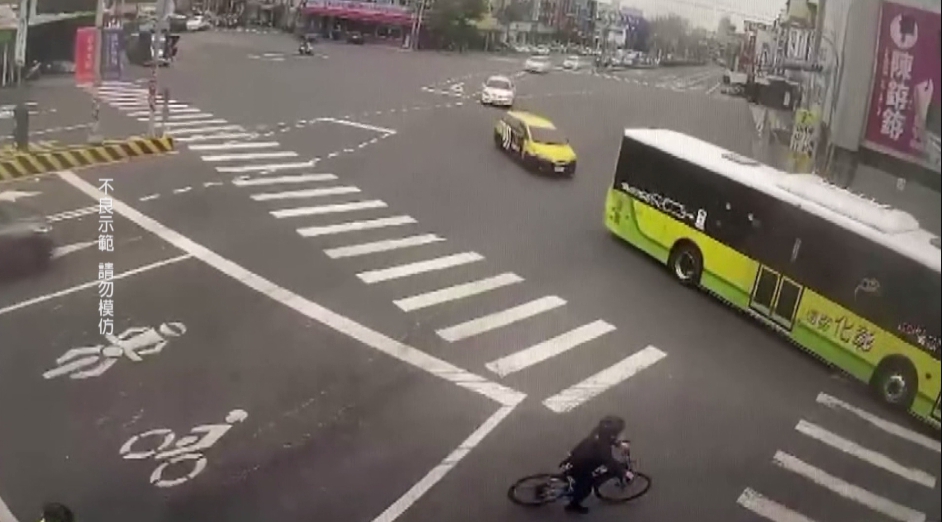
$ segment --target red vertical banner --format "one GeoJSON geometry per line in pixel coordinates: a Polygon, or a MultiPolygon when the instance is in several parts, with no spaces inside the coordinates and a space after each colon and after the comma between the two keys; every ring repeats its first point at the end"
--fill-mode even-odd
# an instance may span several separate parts
{"type": "Polygon", "coordinates": [[[94,82],[95,73],[94,68],[95,62],[94,55],[96,39],[98,34],[94,27],[83,27],[76,30],[75,45],[75,79],[78,84],[94,82]]]}

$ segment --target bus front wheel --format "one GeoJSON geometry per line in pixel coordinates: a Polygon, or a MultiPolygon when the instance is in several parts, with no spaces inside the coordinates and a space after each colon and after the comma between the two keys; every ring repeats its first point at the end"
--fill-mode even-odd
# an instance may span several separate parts
{"type": "Polygon", "coordinates": [[[915,398],[918,386],[918,377],[913,365],[907,360],[899,357],[884,359],[878,366],[871,380],[871,385],[874,391],[880,399],[891,406],[904,410],[909,410],[915,398]]]}
{"type": "Polygon", "coordinates": [[[681,240],[675,244],[669,257],[668,264],[670,270],[674,277],[682,284],[686,286],[696,286],[700,283],[703,267],[703,260],[701,252],[694,243],[686,240],[681,240]]]}

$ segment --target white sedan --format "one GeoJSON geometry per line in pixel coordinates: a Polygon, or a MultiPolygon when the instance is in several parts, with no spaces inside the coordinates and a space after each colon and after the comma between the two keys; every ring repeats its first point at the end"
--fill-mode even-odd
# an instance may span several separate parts
{"type": "Polygon", "coordinates": [[[504,76],[492,76],[483,84],[480,99],[481,104],[488,105],[511,107],[513,105],[515,96],[515,88],[512,81],[508,78],[504,76]]]}
{"type": "Polygon", "coordinates": [[[211,24],[208,19],[201,15],[196,15],[186,20],[186,29],[191,32],[207,30],[211,28],[211,24]]]}
{"type": "Polygon", "coordinates": [[[563,68],[569,70],[578,70],[582,66],[582,62],[579,56],[571,55],[567,56],[562,65],[563,68]]]}
{"type": "Polygon", "coordinates": [[[526,60],[524,64],[524,69],[526,72],[542,74],[549,72],[551,65],[548,58],[541,56],[532,56],[526,60]]]}

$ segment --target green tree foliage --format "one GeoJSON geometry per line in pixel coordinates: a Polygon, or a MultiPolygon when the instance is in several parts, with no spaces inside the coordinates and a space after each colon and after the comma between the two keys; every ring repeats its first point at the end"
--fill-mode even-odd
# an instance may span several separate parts
{"type": "Polygon", "coordinates": [[[430,13],[428,25],[429,30],[435,35],[441,47],[451,47],[464,48],[478,37],[477,32],[473,22],[482,18],[488,9],[487,0],[434,0],[430,8],[430,13]]]}

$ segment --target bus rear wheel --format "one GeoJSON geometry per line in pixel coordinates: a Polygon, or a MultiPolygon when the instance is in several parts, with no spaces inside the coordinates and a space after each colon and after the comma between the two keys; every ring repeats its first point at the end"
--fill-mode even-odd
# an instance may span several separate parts
{"type": "Polygon", "coordinates": [[[668,266],[673,276],[682,284],[686,286],[696,286],[699,284],[703,268],[703,260],[702,255],[696,245],[689,241],[684,240],[675,244],[669,257],[668,266]]]}
{"type": "Polygon", "coordinates": [[[887,358],[879,364],[871,380],[871,387],[879,399],[891,406],[903,410],[907,410],[912,406],[918,387],[918,376],[911,363],[905,359],[897,358],[887,358]]]}

